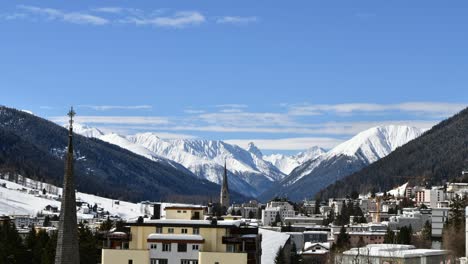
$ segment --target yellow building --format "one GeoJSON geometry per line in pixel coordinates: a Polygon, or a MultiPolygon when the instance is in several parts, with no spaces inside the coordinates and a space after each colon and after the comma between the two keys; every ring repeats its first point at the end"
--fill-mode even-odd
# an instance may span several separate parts
{"type": "Polygon", "coordinates": [[[166,219],[145,219],[127,223],[130,227],[130,235],[129,248],[120,250],[110,249],[103,249],[102,264],[221,264],[260,264],[261,248],[261,237],[258,233],[258,228],[245,225],[239,220],[227,221],[193,219],[203,217],[204,208],[174,206],[165,208],[166,214],[166,219]]]}

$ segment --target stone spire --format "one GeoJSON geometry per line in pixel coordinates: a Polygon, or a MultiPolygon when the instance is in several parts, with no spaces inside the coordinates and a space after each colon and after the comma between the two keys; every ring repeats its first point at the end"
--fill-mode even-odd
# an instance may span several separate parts
{"type": "Polygon", "coordinates": [[[68,139],[68,148],[66,160],[64,180],[63,185],[61,207],[56,250],[55,264],[80,264],[79,256],[78,235],[76,208],[76,200],[74,179],[73,152],[73,117],[77,113],[73,112],[73,106],[68,114],[70,121],[68,139]]]}
{"type": "Polygon", "coordinates": [[[230,204],[229,197],[229,193],[227,175],[227,170],[226,161],[225,159],[224,171],[223,180],[220,195],[220,203],[222,207],[228,208],[230,204]]]}

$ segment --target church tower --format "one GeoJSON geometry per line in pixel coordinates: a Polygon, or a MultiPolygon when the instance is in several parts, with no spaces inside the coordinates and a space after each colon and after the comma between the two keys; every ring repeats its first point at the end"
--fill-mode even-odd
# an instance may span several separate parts
{"type": "Polygon", "coordinates": [[[76,207],[76,200],[74,179],[73,152],[73,118],[75,114],[72,107],[68,115],[70,117],[70,121],[68,139],[68,149],[66,159],[64,180],[63,185],[61,207],[58,232],[55,261],[55,264],[80,264],[79,256],[78,235],[76,207]]]}
{"type": "Polygon", "coordinates": [[[229,193],[227,177],[227,171],[226,162],[225,160],[224,171],[223,180],[221,188],[220,197],[220,202],[221,206],[227,208],[230,206],[229,193]]]}

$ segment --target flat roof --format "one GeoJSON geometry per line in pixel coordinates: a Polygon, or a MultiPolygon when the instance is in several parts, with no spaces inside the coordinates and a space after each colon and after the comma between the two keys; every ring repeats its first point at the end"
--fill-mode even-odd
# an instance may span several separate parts
{"type": "Polygon", "coordinates": [[[215,227],[240,227],[242,220],[219,220],[213,225],[211,220],[196,220],[174,219],[145,219],[143,223],[139,223],[135,220],[127,223],[131,226],[192,226],[215,227]]]}
{"type": "Polygon", "coordinates": [[[427,249],[417,249],[411,245],[387,244],[370,244],[365,247],[357,248],[353,248],[347,251],[343,252],[343,255],[349,255],[353,256],[359,254],[364,254],[369,256],[380,257],[406,258],[410,258],[428,256],[447,255],[449,252],[445,250],[427,249]]]}

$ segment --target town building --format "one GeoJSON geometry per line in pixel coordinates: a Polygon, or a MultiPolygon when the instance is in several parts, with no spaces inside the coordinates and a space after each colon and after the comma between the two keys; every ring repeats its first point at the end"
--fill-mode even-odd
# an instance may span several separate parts
{"type": "Polygon", "coordinates": [[[442,208],[433,208],[432,211],[431,219],[432,227],[432,237],[437,238],[441,238],[442,236],[442,232],[443,228],[449,217],[449,212],[450,208],[448,207],[444,207],[442,208]]]}
{"type": "Polygon", "coordinates": [[[271,201],[267,203],[266,208],[262,210],[262,224],[265,226],[271,226],[276,220],[276,216],[279,215],[280,219],[280,221],[284,223],[285,219],[289,217],[290,218],[294,217],[295,215],[294,207],[288,202],[286,201],[271,201]]]}
{"type": "Polygon", "coordinates": [[[418,264],[441,263],[452,263],[453,261],[449,255],[449,252],[444,250],[428,249],[416,249],[413,245],[382,244],[378,245],[372,244],[364,247],[354,248],[344,252],[340,255],[336,256],[335,263],[373,263],[377,264],[392,263],[407,263],[418,264]]]}
{"type": "Polygon", "coordinates": [[[392,230],[398,229],[404,226],[411,227],[414,232],[419,232],[423,227],[426,222],[431,222],[431,209],[407,208],[403,208],[401,214],[399,215],[392,216],[389,218],[388,225],[392,230]]]}
{"type": "Polygon", "coordinates": [[[200,264],[225,263],[254,264],[259,263],[261,251],[261,237],[258,233],[258,228],[244,225],[240,220],[235,221],[201,220],[179,219],[140,219],[139,221],[129,222],[131,238],[128,249],[124,250],[114,249],[103,249],[102,256],[102,264],[126,264],[130,263],[171,264],[200,264]]]}

